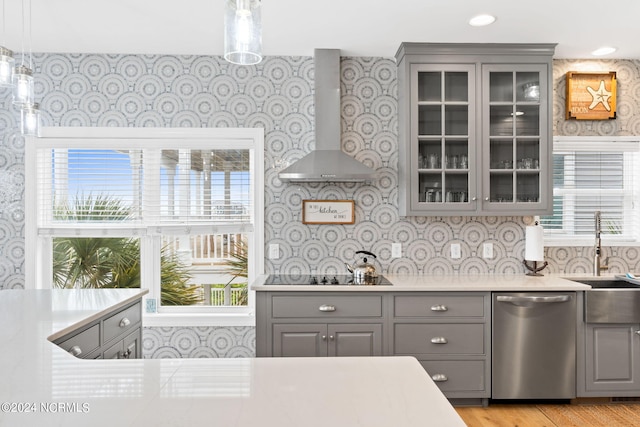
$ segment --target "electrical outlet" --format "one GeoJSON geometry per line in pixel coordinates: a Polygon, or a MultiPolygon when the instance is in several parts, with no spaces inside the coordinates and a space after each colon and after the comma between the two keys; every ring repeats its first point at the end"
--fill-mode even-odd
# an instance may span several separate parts
{"type": "Polygon", "coordinates": [[[491,243],[483,243],[483,258],[487,258],[488,259],[493,258],[493,244],[491,243]]]}
{"type": "Polygon", "coordinates": [[[391,254],[392,254],[392,258],[398,258],[402,257],[402,244],[400,243],[392,243],[391,254]]]}
{"type": "Polygon", "coordinates": [[[453,243],[450,248],[451,256],[452,259],[460,259],[461,257],[461,248],[459,243],[453,243]]]}
{"type": "Polygon", "coordinates": [[[155,298],[147,298],[145,301],[146,307],[145,305],[145,309],[146,313],[156,313],[157,309],[157,303],[155,298]]]}
{"type": "Polygon", "coordinates": [[[275,243],[277,244],[269,244],[269,259],[279,259],[280,255],[279,250],[279,244],[275,243]]]}

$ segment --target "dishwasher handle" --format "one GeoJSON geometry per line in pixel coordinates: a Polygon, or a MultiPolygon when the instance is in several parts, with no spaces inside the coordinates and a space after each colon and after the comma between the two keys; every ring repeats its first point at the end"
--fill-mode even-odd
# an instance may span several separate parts
{"type": "Polygon", "coordinates": [[[556,303],[567,302],[571,300],[571,295],[545,296],[519,296],[497,295],[496,300],[500,302],[521,303],[556,303]]]}

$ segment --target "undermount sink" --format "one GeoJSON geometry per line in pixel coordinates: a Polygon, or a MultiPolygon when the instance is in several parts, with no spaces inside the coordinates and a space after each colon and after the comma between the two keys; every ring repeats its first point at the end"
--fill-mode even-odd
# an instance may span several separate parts
{"type": "Polygon", "coordinates": [[[591,286],[593,288],[585,292],[585,321],[588,323],[636,323],[640,322],[640,281],[622,276],[618,276],[615,278],[608,278],[570,279],[573,281],[591,286]]]}
{"type": "Polygon", "coordinates": [[[571,279],[571,280],[579,283],[588,285],[595,289],[640,289],[640,284],[631,283],[623,279],[571,279]]]}

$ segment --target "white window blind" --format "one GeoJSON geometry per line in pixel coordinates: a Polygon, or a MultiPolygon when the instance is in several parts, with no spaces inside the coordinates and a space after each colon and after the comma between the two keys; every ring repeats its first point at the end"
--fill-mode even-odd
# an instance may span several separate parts
{"type": "Polygon", "coordinates": [[[138,149],[76,147],[70,148],[44,147],[38,149],[38,187],[41,192],[39,211],[39,227],[50,229],[75,227],[82,222],[82,228],[107,226],[122,229],[142,228],[155,232],[170,233],[173,227],[178,234],[187,226],[190,232],[199,228],[205,231],[251,231],[253,222],[252,148],[224,148],[216,149],[186,148],[180,149],[159,147],[138,149]]]}
{"type": "Polygon", "coordinates": [[[640,189],[638,172],[640,168],[639,141],[626,138],[593,138],[557,138],[554,142],[553,167],[553,215],[541,217],[541,223],[545,230],[545,236],[552,238],[574,238],[582,236],[593,236],[595,232],[594,211],[602,211],[602,234],[621,241],[637,241],[639,230],[638,224],[639,216],[636,208],[640,189]]]}

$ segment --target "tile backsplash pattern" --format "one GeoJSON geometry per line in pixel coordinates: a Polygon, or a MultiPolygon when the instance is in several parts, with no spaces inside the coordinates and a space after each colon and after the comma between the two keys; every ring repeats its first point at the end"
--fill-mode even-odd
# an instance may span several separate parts
{"type": "MultiPolygon", "coordinates": [[[[266,261],[267,272],[345,272],[344,261],[353,262],[355,251],[364,248],[377,254],[383,272],[423,274],[452,273],[523,273],[524,227],[532,221],[530,217],[399,217],[397,206],[397,85],[395,61],[383,58],[342,58],[342,150],[377,170],[380,177],[375,186],[359,184],[283,184],[277,177],[278,171],[314,148],[313,57],[268,57],[259,65],[247,67],[230,65],[219,57],[197,56],[73,54],[34,54],[36,90],[46,126],[197,127],[261,127],[265,129],[265,165],[266,243],[280,243],[281,258],[266,261]],[[352,199],[356,201],[356,225],[302,225],[301,221],[301,200],[310,199],[352,199]],[[391,242],[403,243],[403,258],[392,259],[390,250],[391,242]],[[494,243],[494,259],[480,257],[483,242],[494,243]],[[462,256],[458,261],[449,258],[450,244],[461,243],[462,256]]],[[[10,90],[0,91],[0,178],[0,288],[24,288],[24,141],[17,132],[17,115],[11,104],[10,90]]],[[[619,113],[617,121],[586,122],[564,121],[564,71],[586,68],[578,61],[554,61],[554,133],[558,135],[640,135],[639,61],[588,61],[597,70],[619,70],[619,113]]],[[[245,356],[254,354],[253,328],[144,328],[145,357],[245,356]]],[[[547,248],[550,272],[591,271],[592,248],[547,248]]],[[[640,258],[635,248],[604,248],[614,271],[640,270],[640,258]]]]}

